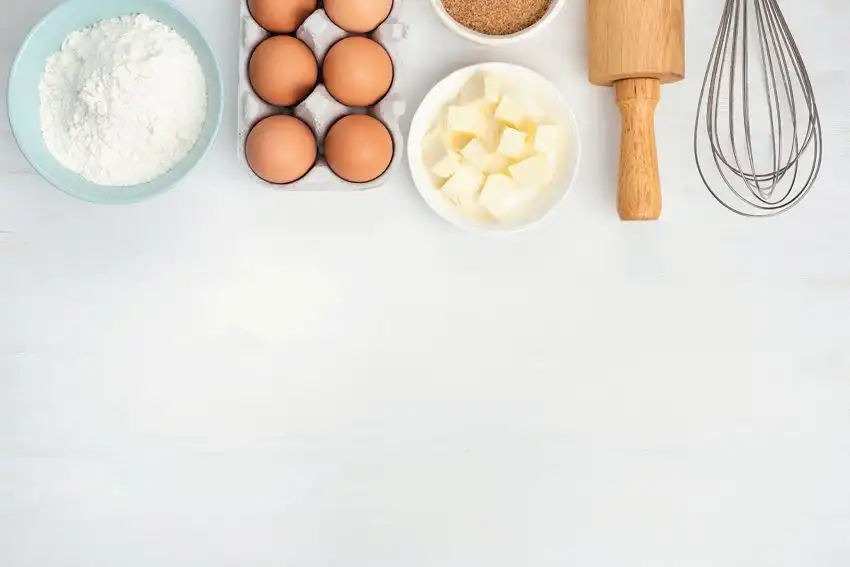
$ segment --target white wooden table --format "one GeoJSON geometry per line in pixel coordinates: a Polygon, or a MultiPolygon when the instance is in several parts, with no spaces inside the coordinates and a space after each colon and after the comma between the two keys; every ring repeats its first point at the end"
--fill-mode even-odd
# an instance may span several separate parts
{"type": "MultiPolygon", "coordinates": [[[[850,108],[850,5],[844,0],[786,0],[782,3],[808,59],[825,123],[826,158],[822,179],[803,207],[766,223],[737,219],[714,205],[698,182],[689,149],[694,106],[722,1],[688,0],[688,82],[665,89],[657,121],[666,200],[664,221],[651,225],[619,224],[613,207],[618,119],[610,92],[590,87],[584,78],[584,0],[571,0],[555,26],[534,45],[501,52],[472,48],[441,28],[424,0],[407,0],[404,12],[412,24],[401,73],[412,111],[431,84],[462,64],[492,59],[517,61],[543,72],[561,86],[578,112],[586,153],[576,187],[564,205],[539,230],[501,239],[456,232],[426,209],[403,170],[388,187],[366,194],[290,194],[270,192],[251,180],[235,157],[236,8],[233,3],[179,0],[213,43],[231,87],[223,133],[203,166],[177,190],[138,206],[111,209],[77,202],[52,189],[33,174],[14,146],[6,121],[0,122],[0,563],[3,567],[344,566],[845,567],[850,563],[850,108]]],[[[5,0],[0,25],[0,75],[4,81],[15,50],[29,28],[56,0],[5,0]]]]}

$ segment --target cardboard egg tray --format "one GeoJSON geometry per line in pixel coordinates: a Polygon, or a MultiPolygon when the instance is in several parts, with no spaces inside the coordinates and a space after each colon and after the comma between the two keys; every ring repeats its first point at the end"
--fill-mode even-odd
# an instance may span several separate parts
{"type": "Polygon", "coordinates": [[[351,35],[334,24],[321,7],[310,16],[295,33],[316,55],[320,71],[319,84],[303,102],[294,108],[273,106],[267,103],[254,93],[250,83],[248,70],[251,55],[256,46],[272,34],[255,22],[248,8],[247,0],[241,0],[241,26],[239,56],[238,123],[238,154],[252,176],[260,182],[273,188],[285,190],[364,190],[383,185],[403,160],[404,142],[399,123],[407,108],[398,93],[398,71],[397,46],[407,36],[407,26],[398,19],[402,0],[395,0],[390,16],[379,28],[367,36],[383,45],[393,60],[394,74],[393,83],[388,94],[375,106],[367,109],[346,107],[335,100],[321,82],[321,68],[326,53],[338,41],[351,35]],[[284,185],[269,183],[258,176],[249,168],[245,153],[246,139],[252,127],[262,119],[275,114],[295,115],[311,127],[319,142],[320,156],[316,166],[298,181],[284,185]],[[394,144],[394,155],[389,168],[378,178],[368,183],[351,183],[336,176],[327,165],[323,153],[324,139],[330,127],[341,117],[348,114],[361,114],[365,112],[382,121],[390,131],[394,144]]]}

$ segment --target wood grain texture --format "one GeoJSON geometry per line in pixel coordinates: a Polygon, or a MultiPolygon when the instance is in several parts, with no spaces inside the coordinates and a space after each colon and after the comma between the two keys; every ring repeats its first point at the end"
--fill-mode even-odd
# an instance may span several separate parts
{"type": "Polygon", "coordinates": [[[618,210],[622,220],[657,220],[661,213],[661,197],[654,123],[655,109],[660,98],[660,84],[681,81],[685,75],[684,22],[684,0],[589,0],[587,18],[589,78],[591,83],[602,86],[615,86],[622,119],[618,200],[618,210]]]}
{"type": "Polygon", "coordinates": [[[621,219],[626,221],[645,220],[657,220],[661,216],[662,202],[654,121],[656,108],[660,97],[660,82],[656,79],[625,79],[614,84],[622,122],[618,200],[618,211],[621,219]]]}
{"type": "Polygon", "coordinates": [[[588,46],[590,82],[597,85],[610,86],[616,81],[627,78],[655,78],[664,83],[681,81],[685,75],[684,26],[684,0],[588,0],[588,46]]]}

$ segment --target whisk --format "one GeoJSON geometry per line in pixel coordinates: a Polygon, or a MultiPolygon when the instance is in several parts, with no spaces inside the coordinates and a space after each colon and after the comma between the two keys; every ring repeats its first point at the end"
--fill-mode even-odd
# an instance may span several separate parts
{"type": "Polygon", "coordinates": [[[701,178],[713,197],[730,211],[746,217],[766,217],[778,215],[796,206],[811,190],[821,169],[823,137],[813,87],[800,52],[777,0],[725,0],[725,6],[702,87],[694,134],[694,153],[701,178]],[[761,89],[753,85],[762,82],[761,89]]]}

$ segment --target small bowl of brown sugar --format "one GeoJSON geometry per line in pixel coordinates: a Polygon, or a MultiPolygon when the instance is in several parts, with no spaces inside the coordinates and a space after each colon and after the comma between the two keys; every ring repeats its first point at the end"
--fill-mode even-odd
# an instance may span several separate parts
{"type": "Polygon", "coordinates": [[[508,44],[531,37],[544,28],[553,20],[564,5],[566,0],[431,0],[433,6],[440,19],[447,27],[466,39],[483,45],[498,46],[508,44]]]}

